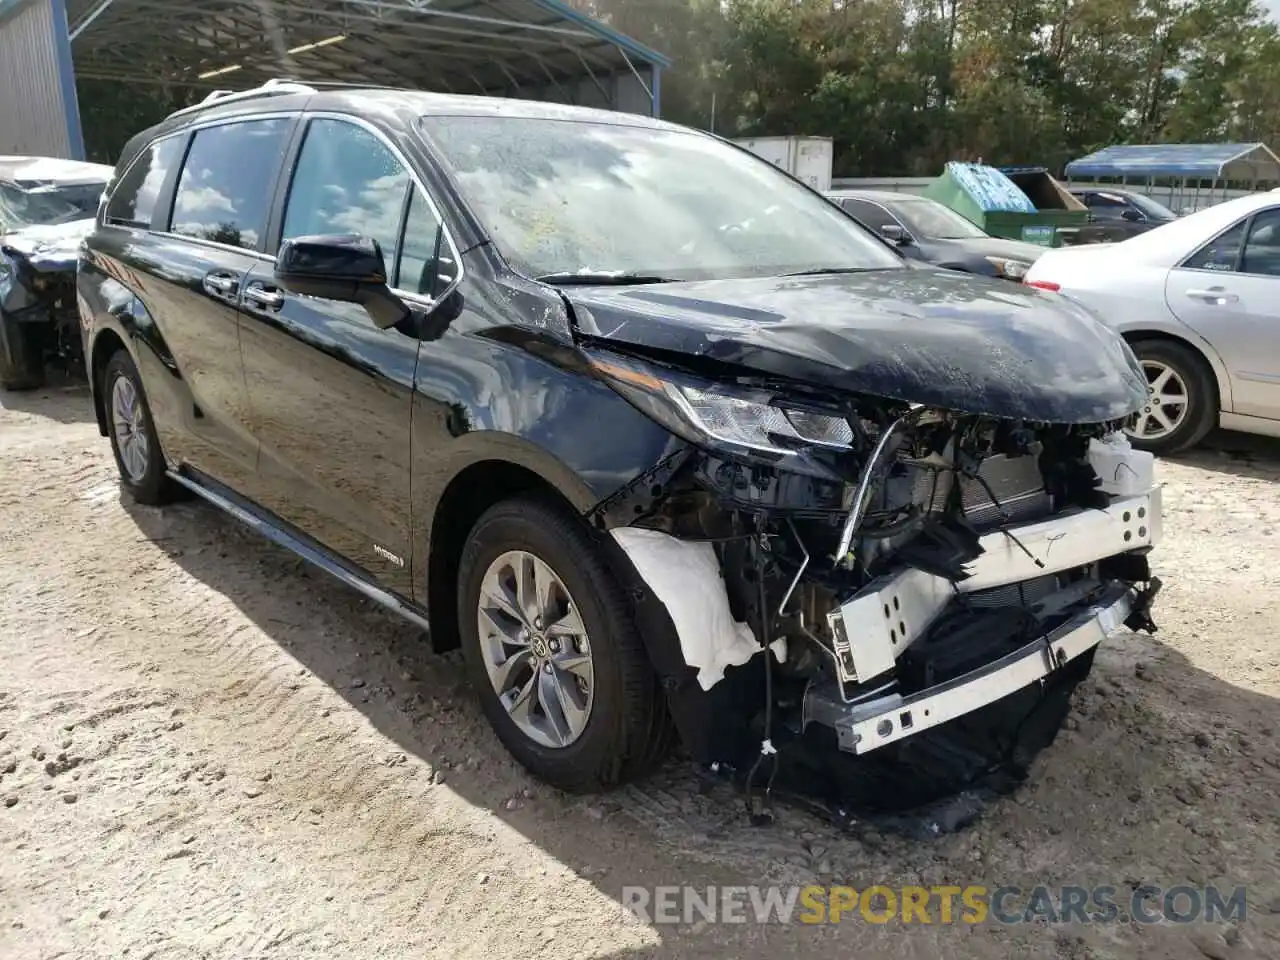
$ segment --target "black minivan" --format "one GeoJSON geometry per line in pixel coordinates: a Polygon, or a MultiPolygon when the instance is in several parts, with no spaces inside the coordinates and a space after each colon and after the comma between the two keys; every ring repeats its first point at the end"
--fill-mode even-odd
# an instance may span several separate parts
{"type": "Polygon", "coordinates": [[[845,760],[874,751],[908,762],[998,704],[1023,717],[1084,676],[1102,639],[1143,624],[1155,588],[1145,556],[1159,535],[1159,497],[1148,455],[1130,450],[1118,430],[1145,402],[1148,387],[1126,343],[1080,307],[1054,294],[911,263],[802,183],[722,139],[646,117],[545,103],[279,81],[183,110],[129,142],[80,257],[77,297],[96,413],[129,496],[149,505],[194,492],[427,630],[436,649],[461,648],[487,717],[508,749],[541,778],[570,790],[598,789],[641,774],[679,736],[693,757],[739,770],[766,768],[796,744],[820,744],[845,760]]]}

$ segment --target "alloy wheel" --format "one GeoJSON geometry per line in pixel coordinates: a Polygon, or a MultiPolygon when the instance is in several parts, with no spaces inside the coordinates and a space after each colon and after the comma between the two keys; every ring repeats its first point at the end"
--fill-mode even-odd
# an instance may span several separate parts
{"type": "Polygon", "coordinates": [[[1144,359],[1139,362],[1148,380],[1148,400],[1143,409],[1137,413],[1127,431],[1134,438],[1146,441],[1160,440],[1172,434],[1183,424],[1190,410],[1191,399],[1185,380],[1176,369],[1159,360],[1144,359]]]}
{"type": "Polygon", "coordinates": [[[593,704],[594,676],[591,646],[579,609],[561,579],[549,565],[531,553],[517,550],[504,553],[489,565],[481,585],[477,614],[481,649],[490,682],[504,708],[521,732],[542,746],[564,748],[578,739],[587,725],[593,704]]]}
{"type": "Polygon", "coordinates": [[[112,425],[121,461],[128,479],[135,483],[141,482],[148,468],[150,451],[144,409],[136,387],[128,377],[118,375],[113,383],[111,397],[112,425]]]}

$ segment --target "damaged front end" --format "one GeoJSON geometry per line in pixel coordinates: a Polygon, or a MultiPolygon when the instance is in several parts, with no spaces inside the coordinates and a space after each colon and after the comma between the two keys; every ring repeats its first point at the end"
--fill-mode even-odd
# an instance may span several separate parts
{"type": "Polygon", "coordinates": [[[1161,534],[1161,504],[1151,455],[1131,449],[1120,430],[1124,418],[1084,423],[1055,423],[963,412],[770,380],[742,370],[704,379],[677,365],[610,349],[587,352],[602,378],[690,445],[597,508],[595,522],[610,532],[673,625],[686,673],[664,671],[673,711],[697,760],[746,771],[790,744],[809,790],[824,777],[835,802],[851,798],[829,753],[847,757],[890,755],[926,769],[936,791],[966,787],[1004,755],[1024,749],[1029,719],[1041,710],[1039,747],[1057,732],[1071,690],[1088,671],[1097,644],[1126,629],[1155,630],[1148,611],[1159,586],[1146,556],[1161,534]]]}
{"type": "Polygon", "coordinates": [[[44,384],[46,367],[52,362],[74,375],[82,372],[83,364],[75,285],[79,242],[93,226],[92,219],[48,227],[34,227],[0,238],[0,386],[9,389],[32,389],[44,384]]]}

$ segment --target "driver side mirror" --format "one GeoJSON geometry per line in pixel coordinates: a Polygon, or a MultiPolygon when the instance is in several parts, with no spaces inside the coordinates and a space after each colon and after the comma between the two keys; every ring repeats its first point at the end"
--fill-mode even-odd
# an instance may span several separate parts
{"type": "Polygon", "coordinates": [[[912,236],[899,224],[885,224],[880,229],[881,235],[886,239],[898,245],[907,245],[913,242],[912,236]]]}
{"type": "Polygon", "coordinates": [[[320,235],[299,237],[282,242],[278,251],[274,273],[275,281],[287,291],[299,295],[359,304],[365,307],[380,330],[394,327],[409,315],[409,307],[389,290],[382,251],[376,239],[359,235],[320,235]]]}
{"type": "Polygon", "coordinates": [[[1132,208],[1126,208],[1121,215],[1122,219],[1132,222],[1143,222],[1147,219],[1142,213],[1132,208]]]}

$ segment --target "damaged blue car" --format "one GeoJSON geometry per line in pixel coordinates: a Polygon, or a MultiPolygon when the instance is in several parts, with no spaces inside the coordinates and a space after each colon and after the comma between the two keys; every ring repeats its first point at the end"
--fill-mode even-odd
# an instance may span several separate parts
{"type": "Polygon", "coordinates": [[[74,292],[77,255],[80,242],[92,228],[99,200],[114,169],[109,166],[58,159],[0,156],[0,388],[10,390],[31,389],[44,385],[46,365],[52,360],[74,370],[80,363],[80,341],[74,292]]]}

